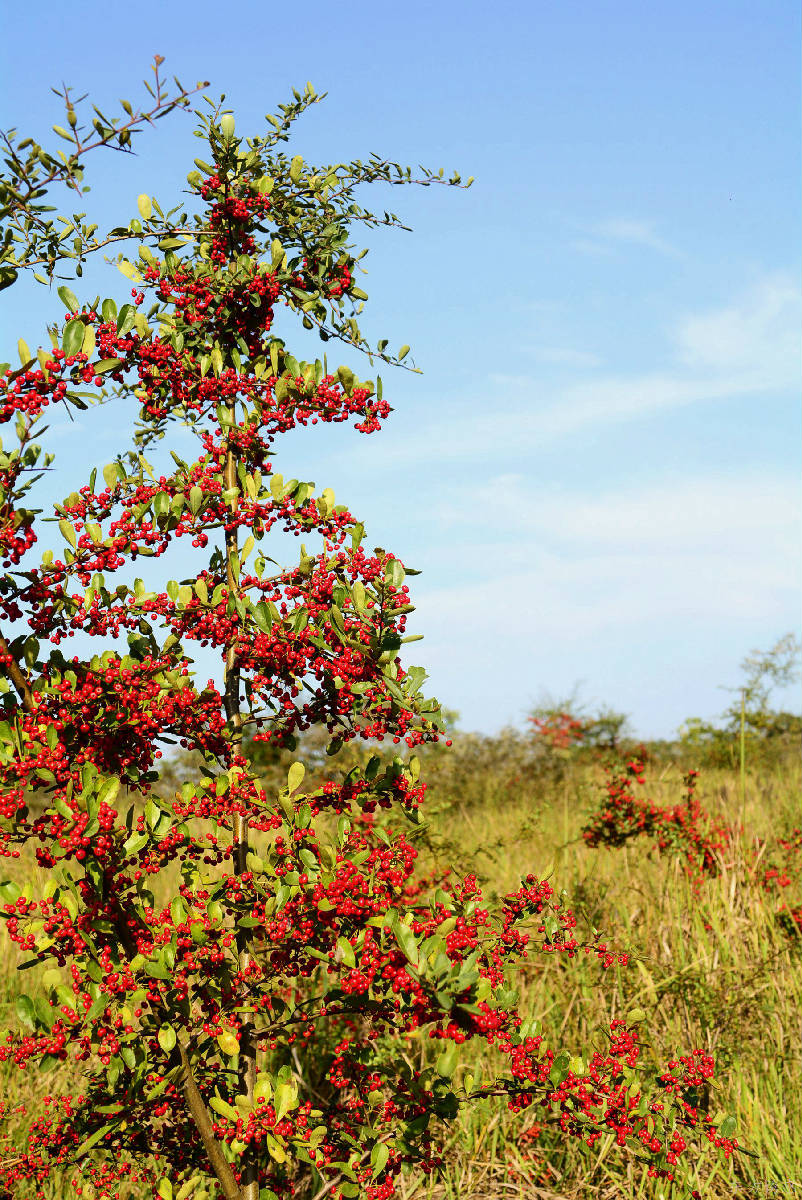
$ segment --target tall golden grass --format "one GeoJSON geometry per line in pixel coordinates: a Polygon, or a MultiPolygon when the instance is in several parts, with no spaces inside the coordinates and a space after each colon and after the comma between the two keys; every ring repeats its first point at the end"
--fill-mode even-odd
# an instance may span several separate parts
{"type": "MultiPolygon", "coordinates": [[[[706,810],[735,829],[715,876],[693,885],[678,858],[637,840],[620,849],[590,849],[580,831],[604,784],[600,765],[585,758],[534,755],[525,736],[510,734],[495,739],[458,737],[451,754],[436,750],[427,756],[429,826],[421,842],[427,868],[477,873],[488,902],[514,889],[530,870],[565,890],[581,924],[603,930],[606,942],[631,954],[630,965],[603,971],[592,957],[539,955],[527,961],[518,979],[521,1008],[540,1019],[549,1043],[579,1053],[600,1042],[599,1030],[637,1006],[646,1012],[647,1067],[664,1066],[673,1055],[700,1047],[715,1057],[718,1072],[709,1100],[710,1112],[735,1116],[739,1140],[757,1157],[740,1155],[728,1164],[711,1152],[692,1162],[688,1185],[712,1200],[802,1191],[802,942],[777,919],[782,896],[761,886],[762,868],[774,837],[801,824],[802,766],[793,756],[746,771],[743,801],[739,768],[702,770],[698,794],[706,810]]],[[[497,1197],[551,1200],[580,1197],[656,1199],[668,1195],[666,1184],[649,1179],[606,1138],[592,1152],[548,1129],[533,1137],[537,1111],[517,1117],[487,1102],[461,1114],[449,1129],[444,1170],[440,1178],[406,1178],[402,1186],[403,1200],[490,1200],[497,1197]]],[[[35,1111],[44,1091],[79,1086],[75,1068],[65,1067],[45,1077],[0,1066],[2,1098],[35,1111]]],[[[13,945],[5,944],[0,962],[0,1027],[13,1025],[16,996],[37,988],[37,968],[20,975],[13,945]]],[[[693,763],[650,765],[643,792],[662,805],[679,802],[683,770],[693,763]]],[[[419,1062],[430,1053],[426,1038],[407,1038],[398,1051],[419,1062]]],[[[73,1193],[67,1177],[44,1184],[43,1200],[59,1200],[73,1193]]],[[[38,875],[38,868],[20,858],[0,873],[18,879],[38,875]]],[[[490,1049],[462,1067],[477,1074],[490,1049]]],[[[17,1131],[13,1114],[5,1129],[12,1142],[17,1131]]],[[[798,876],[786,890],[799,892],[798,876]]]]}

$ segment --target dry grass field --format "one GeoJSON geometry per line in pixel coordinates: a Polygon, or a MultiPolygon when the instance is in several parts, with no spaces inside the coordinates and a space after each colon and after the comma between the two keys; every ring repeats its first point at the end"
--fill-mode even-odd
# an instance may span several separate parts
{"type": "MultiPolygon", "coordinates": [[[[785,888],[765,888],[763,880],[775,838],[801,825],[802,770],[794,755],[747,772],[743,782],[736,770],[702,769],[698,794],[706,810],[736,830],[713,875],[693,884],[677,855],[657,852],[653,842],[638,838],[617,849],[587,847],[580,832],[604,782],[600,765],[588,759],[555,759],[548,770],[533,767],[522,736],[493,739],[457,738],[452,753],[436,751],[429,759],[429,825],[422,852],[432,869],[477,873],[488,901],[514,888],[528,871],[547,876],[567,893],[581,925],[602,929],[607,942],[632,954],[629,966],[603,971],[591,957],[536,956],[529,960],[518,979],[522,1008],[540,1019],[549,1041],[577,1053],[593,1044],[600,1027],[637,1006],[647,1013],[649,1056],[655,1065],[700,1046],[716,1058],[717,1076],[709,1100],[709,1112],[734,1115],[740,1142],[755,1154],[727,1163],[708,1153],[693,1165],[689,1185],[711,1200],[802,1192],[802,938],[778,911],[783,901],[801,903],[798,867],[785,888]]],[[[662,1197],[667,1186],[648,1179],[605,1138],[593,1151],[537,1127],[534,1115],[514,1116],[490,1104],[462,1114],[448,1131],[445,1171],[439,1179],[406,1178],[403,1200],[461,1200],[662,1197]]],[[[20,976],[12,946],[4,945],[0,968],[0,1026],[10,1025],[18,991],[36,990],[36,968],[20,976]]],[[[682,795],[682,764],[656,763],[648,768],[643,792],[660,804],[676,804],[682,795]]],[[[0,1085],[5,1100],[35,1109],[46,1083],[42,1078],[4,1067],[0,1085]]],[[[47,1200],[74,1194],[67,1179],[47,1181],[41,1194],[47,1200]]],[[[398,1052],[416,1057],[427,1054],[425,1040],[409,1040],[398,1052]]],[[[65,1067],[62,1079],[49,1074],[46,1089],[76,1086],[65,1067]]],[[[31,872],[29,863],[11,864],[4,874],[31,872]]],[[[13,1148],[14,1115],[5,1128],[13,1148]]]]}

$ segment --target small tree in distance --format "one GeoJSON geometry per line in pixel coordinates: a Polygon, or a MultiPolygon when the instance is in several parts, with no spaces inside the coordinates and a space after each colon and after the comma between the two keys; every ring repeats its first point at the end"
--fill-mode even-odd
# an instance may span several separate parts
{"type": "Polygon", "coordinates": [[[717,724],[694,717],[685,721],[679,731],[681,745],[695,753],[697,762],[732,767],[740,763],[763,763],[789,756],[798,757],[802,744],[802,713],[775,709],[772,704],[772,694],[776,688],[786,688],[799,680],[802,645],[796,633],[786,633],[767,651],[753,650],[740,663],[744,679],[741,686],[725,688],[735,696],[717,724]]]}
{"type": "Polygon", "coordinates": [[[528,718],[533,734],[538,741],[554,750],[565,751],[581,747],[589,750],[616,751],[627,737],[629,720],[626,714],[618,712],[606,706],[599,707],[595,713],[588,713],[586,705],[579,705],[575,693],[560,701],[544,700],[529,712],[528,718]]]}
{"type": "Polygon", "coordinates": [[[529,874],[496,914],[485,909],[475,878],[430,888],[415,872],[424,788],[414,748],[442,736],[438,704],[423,695],[424,670],[403,664],[412,571],[385,549],[365,549],[363,524],[332,493],[274,466],[279,436],[309,424],[350,422],[369,435],[390,415],[379,375],[359,379],[350,366],[296,359],[272,327],[279,305],[324,341],[366,351],[368,364],[401,364],[409,349],[367,344],[356,319],[367,297],[359,286],[353,227],[400,226],[398,218],[362,208],[356,190],[366,183],[462,183],[379,159],[316,167],[282,151],[293,121],[321,99],[309,85],[271,117],[269,133],[243,141],[219,104],[198,115],[206,149],[187,178],[199,212],[165,211],[148,192],[139,197],[137,217],[108,236],[138,242],[138,256],[118,263],[133,285],[130,303],[82,299],[61,286],[65,317],[52,346],[33,354],[21,344],[21,368],[3,367],[0,418],[13,433],[0,458],[4,563],[0,618],[22,632],[0,644],[6,680],[1,727],[3,855],[36,860],[48,873],[42,892],[9,879],[0,888],[6,933],[43,972],[43,990],[17,998],[18,1025],[0,1037],[0,1058],[41,1075],[61,1063],[80,1064],[82,1081],[72,1093],[54,1089],[0,1165],[0,1181],[20,1197],[57,1173],[112,1197],[126,1187],[171,1197],[391,1196],[401,1170],[435,1171],[445,1127],[464,1105],[495,1097],[518,1112],[536,1104],[563,1133],[593,1147],[606,1132],[637,1151],[647,1172],[669,1178],[694,1137],[733,1149],[729,1125],[716,1128],[691,1099],[713,1073],[712,1059],[696,1050],[648,1080],[639,1073],[641,1011],[614,1021],[607,1037],[575,1054],[545,1044],[538,1023],[519,1014],[507,970],[528,953],[592,954],[604,966],[627,961],[592,933],[583,941],[571,912],[549,883],[529,874]],[[62,545],[30,560],[43,530],[23,503],[35,470],[51,461],[37,442],[48,409],[100,400],[139,410],[132,443],[55,507],[62,545]],[[266,792],[243,747],[243,738],[286,749],[309,727],[325,727],[333,760],[347,742],[392,740],[400,754],[375,755],[335,783],[304,789],[305,765],[296,760],[279,792],[266,792]],[[162,559],[181,538],[197,550],[197,572],[153,587],[123,572],[140,558],[162,559]],[[201,756],[201,778],[156,801],[161,747],[176,744],[201,756]],[[466,1071],[459,1047],[474,1039],[498,1048],[498,1073],[485,1081],[466,1071]],[[197,643],[218,653],[221,674],[204,685],[193,675],[190,652],[197,643]],[[197,457],[183,459],[170,440],[179,425],[197,436],[197,457]],[[77,631],[98,640],[95,656],[68,655],[77,631]],[[299,538],[297,560],[280,566],[281,532],[299,538]],[[436,1045],[432,1055],[407,1052],[421,1034],[436,1045]]]}

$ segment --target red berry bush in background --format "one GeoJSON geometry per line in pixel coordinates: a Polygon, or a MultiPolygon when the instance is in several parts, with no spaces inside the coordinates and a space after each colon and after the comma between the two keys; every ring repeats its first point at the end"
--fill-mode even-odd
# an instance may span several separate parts
{"type": "Polygon", "coordinates": [[[777,910],[777,918],[782,928],[792,937],[802,937],[802,829],[796,827],[785,834],[774,839],[773,844],[762,843],[757,848],[755,855],[755,870],[765,891],[777,894],[781,901],[777,910]]]}
{"type": "MultiPolygon", "coordinates": [[[[702,806],[696,794],[699,772],[691,768],[684,777],[685,796],[677,805],[662,806],[637,794],[637,788],[644,786],[645,764],[637,757],[626,762],[608,765],[604,794],[599,806],[589,817],[582,832],[586,845],[595,848],[601,846],[617,848],[636,838],[645,837],[651,840],[660,854],[672,854],[679,857],[697,895],[703,880],[719,874],[738,829],[712,817],[702,806]]],[[[763,890],[777,895],[781,900],[776,913],[779,925],[792,937],[800,936],[802,928],[802,830],[795,828],[768,841],[759,840],[749,851],[750,874],[763,890]]]]}
{"type": "Polygon", "coordinates": [[[602,845],[617,847],[636,837],[647,836],[653,840],[659,852],[673,852],[683,858],[686,872],[696,883],[701,876],[717,873],[720,855],[730,841],[731,831],[728,826],[715,821],[704,811],[696,794],[698,771],[690,769],[684,778],[685,792],[683,801],[674,806],[660,806],[637,795],[636,788],[644,784],[644,763],[635,757],[626,763],[608,768],[604,799],[598,811],[591,815],[583,830],[584,841],[591,847],[602,845]]]}
{"type": "Polygon", "coordinates": [[[598,758],[620,750],[622,741],[626,740],[628,721],[627,715],[605,706],[598,707],[595,712],[580,704],[575,693],[556,703],[552,701],[541,704],[529,714],[528,719],[535,743],[552,752],[564,757],[568,752],[583,753],[590,758],[598,758]]]}
{"type": "Polygon", "coordinates": [[[557,711],[543,715],[529,717],[534,735],[553,749],[568,749],[574,746],[581,745],[585,739],[585,725],[582,719],[566,711],[557,711]]]}
{"type": "Polygon", "coordinates": [[[494,913],[484,906],[475,878],[420,881],[416,846],[425,791],[414,749],[441,737],[439,706],[422,693],[425,673],[402,658],[413,573],[389,551],[366,548],[363,525],[333,493],[276,467],[279,437],[304,426],[350,422],[363,435],[376,431],[391,413],[378,376],[361,379],[347,366],[294,358],[278,329],[296,320],[323,340],[366,351],[369,365],[404,359],[366,342],[356,321],[364,301],[352,228],[401,224],[392,214],[374,215],[356,200],[361,184],[441,182],[380,159],[316,167],[283,152],[292,122],[319,98],[310,87],[270,119],[268,135],[242,140],[231,116],[213,105],[198,129],[208,148],[187,179],[197,208],[167,212],[143,193],[137,217],[106,240],[134,238],[139,257],[118,264],[134,285],[128,303],[81,299],[63,286],[64,319],[50,347],[2,369],[0,417],[9,431],[0,461],[4,574],[0,583],[1,657],[6,676],[0,724],[2,855],[36,860],[47,872],[43,890],[6,881],[0,891],[6,934],[43,973],[45,992],[17,999],[18,1026],[0,1036],[0,1058],[43,1078],[61,1062],[81,1065],[80,1092],[46,1094],[22,1144],[5,1145],[0,1180],[16,1196],[37,1193],[54,1174],[112,1197],[129,1185],[169,1200],[194,1192],[248,1200],[295,1195],[390,1197],[401,1171],[436,1171],[445,1129],[463,1105],[491,1096],[594,1147],[606,1132],[641,1160],[644,1172],[671,1180],[678,1162],[709,1141],[729,1156],[736,1147],[729,1121],[716,1128],[693,1100],[714,1062],[697,1050],[650,1079],[640,1069],[642,1012],[614,1021],[606,1037],[577,1055],[545,1045],[538,1023],[519,1013],[508,971],[529,954],[595,955],[603,966],[627,961],[593,936],[583,939],[564,897],[530,874],[494,913]],[[103,399],[136,418],[131,443],[54,508],[62,545],[33,557],[37,542],[55,533],[25,501],[38,471],[54,460],[38,441],[53,410],[103,399]],[[243,744],[288,748],[311,727],[326,727],[331,757],[357,738],[373,744],[374,755],[333,782],[305,789],[303,763],[292,764],[284,789],[266,792],[243,744]],[[201,756],[201,776],[166,799],[155,794],[163,748],[177,745],[201,756]],[[481,1082],[465,1071],[461,1046],[473,1040],[497,1048],[498,1075],[481,1082]],[[197,565],[181,580],[136,565],[190,544],[197,565]],[[213,649],[221,665],[218,679],[199,680],[190,657],[197,646],[213,649]],[[432,1045],[429,1066],[413,1067],[401,1048],[421,1032],[432,1045]],[[74,635],[96,640],[97,653],[69,654],[74,635]],[[291,536],[300,539],[289,566],[278,564],[291,536]]]}

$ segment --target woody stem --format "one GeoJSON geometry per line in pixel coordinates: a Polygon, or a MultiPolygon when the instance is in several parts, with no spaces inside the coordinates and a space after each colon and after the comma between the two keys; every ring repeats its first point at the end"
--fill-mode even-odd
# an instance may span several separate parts
{"type": "Polygon", "coordinates": [[[33,694],[27,677],[19,665],[12,653],[8,643],[4,636],[0,633],[0,664],[14,686],[21,700],[23,709],[31,714],[34,710],[33,694]]]}
{"type": "MultiPolygon", "coordinates": [[[[236,493],[231,503],[232,510],[225,532],[226,579],[230,601],[237,599],[240,591],[237,523],[238,493],[237,454],[229,432],[223,474],[224,487],[230,494],[236,493]]],[[[224,704],[234,752],[241,746],[243,721],[240,709],[240,671],[237,658],[237,639],[239,631],[238,625],[226,646],[224,681],[224,704]]],[[[256,1045],[254,1023],[251,1015],[243,1014],[240,1031],[239,1070],[240,1090],[253,1106],[256,1080],[256,1045]]],[[[233,868],[236,876],[247,871],[248,837],[248,819],[245,813],[234,813],[232,820],[233,868]]],[[[250,1149],[244,1153],[241,1180],[241,1200],[258,1200],[259,1189],[255,1157],[250,1149]]],[[[238,928],[236,936],[239,974],[246,976],[252,964],[247,931],[238,928]]],[[[235,397],[226,397],[226,405],[229,417],[229,430],[233,430],[236,420],[235,397]]]]}

